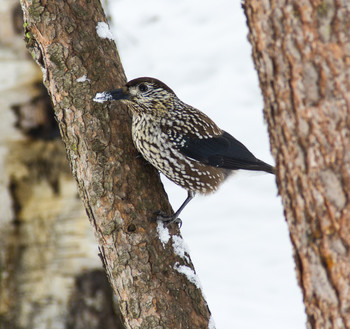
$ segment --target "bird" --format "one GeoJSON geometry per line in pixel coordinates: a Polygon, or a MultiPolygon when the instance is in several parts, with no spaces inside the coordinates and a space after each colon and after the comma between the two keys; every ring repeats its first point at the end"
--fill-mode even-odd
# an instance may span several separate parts
{"type": "Polygon", "coordinates": [[[224,181],[234,172],[238,170],[261,171],[274,174],[275,168],[254,156],[244,145],[227,132],[221,129],[204,113],[180,100],[172,89],[158,79],[149,77],[141,77],[129,81],[123,87],[110,91],[95,94],[94,101],[99,102],[116,100],[126,104],[132,115],[132,138],[135,146],[144,159],[176,184],[187,190],[187,198],[173,215],[168,215],[161,211],[155,212],[154,220],[159,220],[168,225],[175,222],[181,225],[180,214],[187,204],[193,199],[196,194],[209,194],[215,192],[224,181]]]}

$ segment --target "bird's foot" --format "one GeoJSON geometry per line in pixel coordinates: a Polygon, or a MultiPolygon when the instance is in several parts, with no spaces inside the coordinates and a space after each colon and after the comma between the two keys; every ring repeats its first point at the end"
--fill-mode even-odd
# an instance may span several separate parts
{"type": "Polygon", "coordinates": [[[161,221],[167,226],[168,226],[173,223],[179,224],[178,225],[180,229],[182,225],[182,220],[173,215],[168,216],[165,212],[161,211],[156,211],[154,214],[153,220],[156,221],[160,220],[161,221]]]}

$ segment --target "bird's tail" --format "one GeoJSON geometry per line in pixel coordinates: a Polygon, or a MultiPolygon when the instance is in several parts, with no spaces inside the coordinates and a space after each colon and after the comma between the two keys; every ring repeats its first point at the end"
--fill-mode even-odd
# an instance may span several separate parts
{"type": "Polygon", "coordinates": [[[248,170],[259,171],[263,171],[271,174],[275,174],[275,167],[272,166],[266,163],[265,162],[258,159],[256,159],[258,160],[254,163],[249,164],[245,169],[248,170]]]}

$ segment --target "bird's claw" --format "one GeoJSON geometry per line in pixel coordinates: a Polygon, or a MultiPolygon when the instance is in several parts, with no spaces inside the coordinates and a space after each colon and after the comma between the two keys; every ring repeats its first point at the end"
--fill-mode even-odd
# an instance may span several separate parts
{"type": "Polygon", "coordinates": [[[173,223],[179,224],[178,225],[180,229],[182,225],[182,220],[179,218],[175,217],[172,215],[170,216],[165,213],[166,212],[160,211],[156,211],[154,214],[153,220],[156,221],[160,220],[161,221],[167,226],[168,226],[173,223]]]}

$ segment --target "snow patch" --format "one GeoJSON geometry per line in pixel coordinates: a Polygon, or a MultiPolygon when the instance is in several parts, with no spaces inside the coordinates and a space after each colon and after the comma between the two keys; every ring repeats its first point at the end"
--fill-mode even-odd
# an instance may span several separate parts
{"type": "Polygon", "coordinates": [[[208,327],[208,329],[216,329],[216,327],[213,317],[211,316],[209,320],[208,327]]]}
{"type": "Polygon", "coordinates": [[[158,220],[157,223],[157,230],[159,237],[159,238],[162,243],[163,247],[167,244],[170,238],[170,234],[168,229],[161,220],[158,220]]]}
{"type": "Polygon", "coordinates": [[[107,23],[103,22],[98,22],[97,26],[96,27],[96,31],[99,37],[104,38],[102,39],[107,39],[114,40],[114,38],[112,32],[111,32],[109,27],[107,23]]]}
{"type": "Polygon", "coordinates": [[[189,257],[186,255],[189,255],[189,249],[182,237],[175,235],[173,237],[172,235],[173,244],[173,248],[176,255],[177,255],[188,262],[189,264],[190,260],[189,257]]]}
{"type": "Polygon", "coordinates": [[[78,83],[88,81],[89,82],[92,80],[88,79],[86,75],[84,75],[76,79],[76,82],[80,82],[78,83]]]}
{"type": "Polygon", "coordinates": [[[109,93],[105,92],[101,92],[103,93],[96,93],[95,97],[94,97],[93,101],[100,103],[103,103],[104,102],[112,99],[112,97],[109,93]]]}
{"type": "Polygon", "coordinates": [[[190,282],[196,285],[197,288],[202,290],[202,288],[198,277],[194,271],[189,267],[184,265],[180,265],[178,262],[174,264],[174,269],[180,273],[185,275],[190,282]]]}

